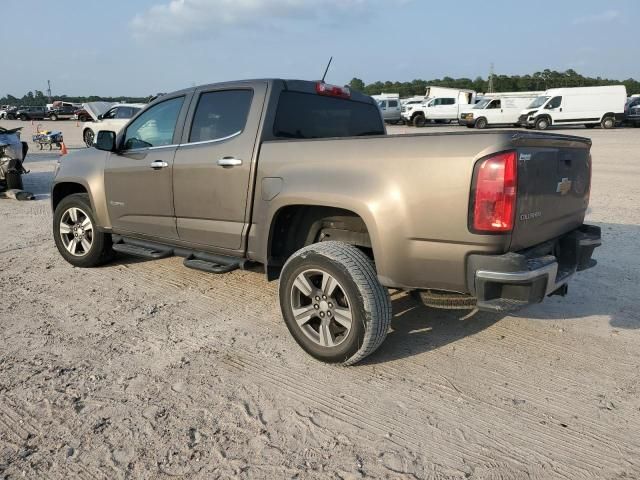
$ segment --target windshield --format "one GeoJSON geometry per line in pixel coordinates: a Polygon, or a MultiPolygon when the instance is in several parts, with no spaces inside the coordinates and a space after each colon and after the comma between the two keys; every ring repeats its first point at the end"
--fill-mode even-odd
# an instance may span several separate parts
{"type": "Polygon", "coordinates": [[[492,99],[484,99],[477,103],[472,107],[475,109],[484,109],[488,104],[491,100],[492,99]]]}
{"type": "Polygon", "coordinates": [[[540,96],[535,99],[534,100],[527,108],[538,108],[542,106],[550,97],[548,96],[540,96]]]}

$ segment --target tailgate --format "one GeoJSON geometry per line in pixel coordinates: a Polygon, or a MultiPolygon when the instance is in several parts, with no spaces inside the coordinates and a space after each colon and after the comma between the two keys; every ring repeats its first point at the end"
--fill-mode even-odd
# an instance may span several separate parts
{"type": "Polygon", "coordinates": [[[590,140],[585,138],[560,135],[536,134],[520,134],[513,140],[517,148],[518,166],[517,208],[510,250],[517,251],[557,237],[577,228],[583,224],[589,200],[591,173],[590,140]]]}

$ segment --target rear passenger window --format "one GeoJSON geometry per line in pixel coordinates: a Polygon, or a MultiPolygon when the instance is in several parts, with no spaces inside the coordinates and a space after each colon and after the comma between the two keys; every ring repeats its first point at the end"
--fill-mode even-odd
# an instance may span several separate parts
{"type": "Polygon", "coordinates": [[[444,99],[443,100],[443,105],[454,105],[455,103],[455,99],[453,98],[446,98],[444,99]]]}
{"type": "Polygon", "coordinates": [[[204,93],[200,96],[193,120],[189,137],[189,142],[198,142],[222,139],[242,132],[245,126],[251,104],[253,94],[252,90],[244,89],[240,90],[227,90],[204,93]]]}
{"type": "Polygon", "coordinates": [[[398,104],[399,103],[395,100],[390,100],[388,104],[388,105],[391,109],[391,107],[397,108],[398,104]]]}

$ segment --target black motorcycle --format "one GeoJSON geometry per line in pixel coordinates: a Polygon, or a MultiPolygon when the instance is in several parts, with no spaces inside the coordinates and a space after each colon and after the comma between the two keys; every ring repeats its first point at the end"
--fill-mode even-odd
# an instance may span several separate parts
{"type": "Polygon", "coordinates": [[[11,129],[6,129],[0,126],[0,191],[5,190],[23,190],[22,174],[23,175],[29,172],[23,168],[23,161],[26,157],[28,150],[28,143],[20,141],[20,131],[22,127],[11,129]]]}

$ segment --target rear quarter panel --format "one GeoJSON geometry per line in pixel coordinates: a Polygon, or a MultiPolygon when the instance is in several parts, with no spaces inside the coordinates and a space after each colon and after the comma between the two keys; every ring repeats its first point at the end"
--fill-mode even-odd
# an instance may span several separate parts
{"type": "Polygon", "coordinates": [[[509,235],[475,235],[468,231],[469,194],[474,163],[481,157],[510,147],[509,133],[481,132],[467,132],[314,140],[271,141],[262,144],[259,156],[252,227],[249,239],[249,257],[259,261],[266,261],[270,225],[278,210],[288,205],[311,205],[330,206],[350,210],[362,217],[370,233],[379,278],[386,286],[408,288],[437,288],[465,291],[465,255],[477,252],[504,252],[510,241],[509,235]],[[264,179],[278,178],[279,192],[270,200],[274,193],[261,194],[264,179]]]}

